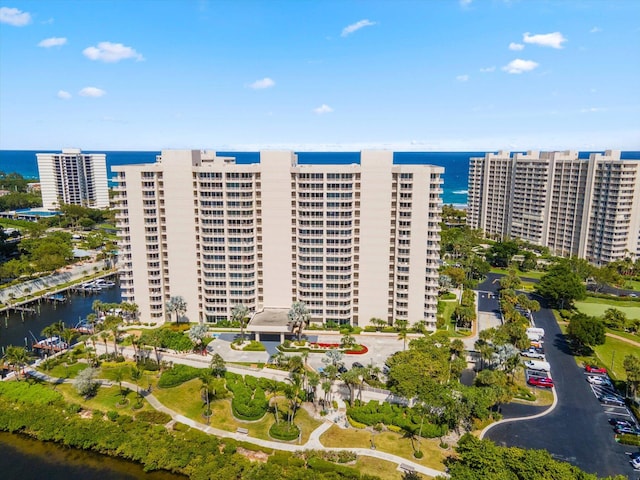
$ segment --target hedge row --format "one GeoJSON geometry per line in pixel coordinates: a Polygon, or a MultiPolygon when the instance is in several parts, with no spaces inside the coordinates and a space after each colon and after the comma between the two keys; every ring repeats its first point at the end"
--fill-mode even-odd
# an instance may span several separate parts
{"type": "Polygon", "coordinates": [[[204,370],[182,364],[176,364],[170,369],[163,372],[158,382],[158,386],[162,388],[169,388],[174,387],[199,376],[204,370]]]}
{"type": "Polygon", "coordinates": [[[416,434],[420,433],[420,427],[422,422],[421,436],[427,438],[434,438],[444,435],[447,431],[446,427],[429,423],[426,419],[423,423],[421,415],[413,409],[403,406],[392,404],[386,402],[381,404],[374,400],[370,400],[367,404],[361,405],[358,401],[354,407],[348,407],[347,412],[348,416],[354,421],[363,424],[371,426],[378,424],[392,425],[404,430],[410,431],[416,434]]]}
{"type": "Polygon", "coordinates": [[[269,434],[273,438],[284,441],[291,441],[295,440],[299,437],[300,433],[300,429],[296,425],[292,425],[287,422],[283,422],[275,423],[270,427],[269,434]]]}

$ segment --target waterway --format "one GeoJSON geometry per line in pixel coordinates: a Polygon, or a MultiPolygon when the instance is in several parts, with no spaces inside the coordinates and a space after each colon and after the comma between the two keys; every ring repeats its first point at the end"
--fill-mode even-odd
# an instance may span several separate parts
{"type": "MultiPolygon", "coordinates": [[[[0,432],[0,479],[12,479],[85,480],[98,478],[102,480],[130,480],[134,479],[157,480],[177,480],[185,477],[165,472],[145,473],[141,465],[124,460],[110,457],[92,452],[68,448],[49,442],[43,442],[20,435],[0,432]]],[[[0,356],[4,348],[9,345],[26,345],[30,348],[35,337],[42,338],[41,332],[44,327],[60,320],[64,321],[67,327],[74,326],[92,312],[92,304],[96,299],[106,303],[117,303],[121,301],[121,294],[118,286],[88,295],[66,293],[67,301],[63,303],[44,303],[31,305],[39,312],[22,316],[20,313],[0,314],[0,356]]]]}
{"type": "Polygon", "coordinates": [[[184,480],[186,477],[163,471],[159,471],[148,473],[144,472],[141,465],[131,462],[91,452],[69,448],[50,442],[43,442],[22,435],[0,432],[0,478],[11,480],[17,479],[24,480],[36,479],[59,480],[89,480],[93,479],[108,480],[133,480],[137,479],[152,480],[184,480]]]}
{"type": "Polygon", "coordinates": [[[92,305],[95,300],[99,300],[105,303],[118,303],[122,300],[119,286],[103,290],[96,294],[75,294],[68,291],[64,293],[67,298],[66,302],[56,302],[52,303],[43,301],[39,304],[35,303],[29,306],[36,309],[36,313],[31,314],[11,313],[0,313],[0,355],[8,345],[14,345],[27,346],[30,350],[34,340],[34,335],[38,340],[42,339],[41,333],[44,328],[55,322],[62,320],[67,327],[74,327],[80,319],[84,319],[88,314],[92,313],[92,305]]]}

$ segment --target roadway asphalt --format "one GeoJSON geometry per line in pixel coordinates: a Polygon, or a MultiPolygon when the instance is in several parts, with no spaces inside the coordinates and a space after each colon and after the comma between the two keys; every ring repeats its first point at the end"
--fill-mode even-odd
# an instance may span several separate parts
{"type": "MultiPolygon", "coordinates": [[[[554,380],[558,402],[555,409],[547,415],[533,420],[499,424],[489,430],[485,436],[500,445],[548,450],[554,458],[569,462],[588,472],[601,476],[623,474],[635,479],[637,474],[630,465],[628,452],[637,451],[637,448],[617,444],[614,440],[614,433],[603,407],[592,392],[583,372],[577,365],[559,328],[551,310],[545,307],[541,298],[535,298],[541,302],[542,309],[534,314],[535,325],[545,329],[545,351],[551,366],[551,375],[554,380]]],[[[498,284],[493,282],[499,276],[490,274],[488,279],[477,288],[482,291],[496,291],[498,284]]],[[[481,302],[478,308],[495,308],[491,305],[487,306],[481,302]]],[[[504,414],[509,413],[509,404],[503,407],[504,414]]],[[[531,414],[538,413],[532,409],[531,414]]]]}

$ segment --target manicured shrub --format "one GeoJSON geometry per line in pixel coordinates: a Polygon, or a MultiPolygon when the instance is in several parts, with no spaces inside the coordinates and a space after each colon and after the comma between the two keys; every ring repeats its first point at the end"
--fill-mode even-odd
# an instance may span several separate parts
{"type": "Polygon", "coordinates": [[[291,441],[295,440],[299,437],[300,431],[296,424],[292,425],[287,422],[278,422],[280,423],[275,423],[271,426],[269,431],[269,435],[273,438],[284,441],[291,441]]]}
{"type": "Polygon", "coordinates": [[[171,421],[171,416],[165,412],[157,411],[144,411],[136,413],[135,417],[137,421],[138,420],[150,423],[158,424],[163,425],[171,421]]]}
{"type": "Polygon", "coordinates": [[[640,446],[640,436],[636,435],[628,434],[618,435],[617,438],[618,442],[625,445],[638,446],[640,446]]]}
{"type": "Polygon", "coordinates": [[[308,466],[314,471],[327,473],[330,472],[337,472],[340,478],[349,479],[359,479],[360,475],[359,471],[353,468],[335,464],[318,457],[312,457],[307,461],[308,466]]]}
{"type": "Polygon", "coordinates": [[[413,454],[416,459],[420,459],[423,458],[424,454],[422,451],[418,450],[419,451],[415,451],[414,454],[413,454]]]}
{"type": "Polygon", "coordinates": [[[176,364],[169,370],[163,372],[158,382],[158,386],[162,388],[167,388],[174,387],[199,376],[203,371],[205,369],[200,369],[186,365],[180,364],[176,364]]]}
{"type": "Polygon", "coordinates": [[[108,411],[107,413],[107,417],[110,421],[115,422],[119,417],[119,416],[118,412],[114,411],[108,411]]]}

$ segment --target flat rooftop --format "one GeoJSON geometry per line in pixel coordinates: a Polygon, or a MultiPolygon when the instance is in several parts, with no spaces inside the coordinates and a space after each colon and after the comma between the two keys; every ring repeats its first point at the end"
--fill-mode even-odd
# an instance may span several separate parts
{"type": "Polygon", "coordinates": [[[291,332],[288,315],[289,309],[285,308],[266,308],[261,311],[254,314],[246,328],[247,331],[258,332],[266,332],[287,333],[291,332]]]}

